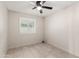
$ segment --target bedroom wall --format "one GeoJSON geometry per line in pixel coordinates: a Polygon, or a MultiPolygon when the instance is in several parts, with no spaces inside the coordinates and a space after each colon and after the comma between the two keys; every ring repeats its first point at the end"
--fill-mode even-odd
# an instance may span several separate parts
{"type": "Polygon", "coordinates": [[[79,56],[79,3],[75,5],[74,6],[74,19],[72,21],[72,38],[73,42],[74,54],[78,56],[79,56]]]}
{"type": "MultiPolygon", "coordinates": [[[[65,9],[55,13],[56,14],[51,14],[53,15],[47,18],[46,19],[45,25],[46,35],[46,42],[50,44],[54,45],[67,51],[68,49],[69,51],[69,42],[68,37],[69,31],[68,33],[69,28],[68,27],[69,23],[72,24],[70,23],[72,22],[67,22],[72,19],[72,15],[73,11],[72,8],[69,8],[65,9]]],[[[71,27],[70,26],[70,28],[71,28],[71,27]]]]}
{"type": "Polygon", "coordinates": [[[22,46],[27,45],[35,44],[40,43],[43,39],[43,19],[40,17],[26,14],[12,11],[9,11],[9,37],[8,44],[8,48],[13,48],[22,46]],[[34,19],[36,19],[36,33],[26,34],[28,33],[24,34],[21,34],[19,31],[19,19],[20,17],[24,17],[34,19]]]}
{"type": "Polygon", "coordinates": [[[8,13],[7,9],[3,3],[1,1],[0,4],[0,58],[5,56],[5,55],[7,51],[7,35],[8,29],[7,31],[8,27],[8,13]]]}
{"type": "Polygon", "coordinates": [[[79,56],[79,3],[76,4],[71,6],[70,6],[59,11],[53,14],[45,19],[46,20],[45,23],[45,38],[47,43],[51,45],[53,45],[59,48],[71,53],[77,56],[79,56]]]}

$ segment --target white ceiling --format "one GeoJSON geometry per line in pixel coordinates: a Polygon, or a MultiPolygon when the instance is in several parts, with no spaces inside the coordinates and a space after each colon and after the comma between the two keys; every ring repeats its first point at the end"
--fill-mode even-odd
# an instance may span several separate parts
{"type": "Polygon", "coordinates": [[[43,5],[49,6],[54,8],[51,10],[43,9],[43,14],[40,14],[38,10],[37,9],[33,10],[31,9],[35,6],[32,4],[36,2],[34,1],[12,1],[14,2],[10,1],[8,1],[4,3],[6,4],[6,5],[9,10],[20,12],[29,14],[33,15],[42,16],[47,16],[62,9],[71,5],[71,4],[75,4],[77,2],[73,1],[48,1],[43,5]]]}

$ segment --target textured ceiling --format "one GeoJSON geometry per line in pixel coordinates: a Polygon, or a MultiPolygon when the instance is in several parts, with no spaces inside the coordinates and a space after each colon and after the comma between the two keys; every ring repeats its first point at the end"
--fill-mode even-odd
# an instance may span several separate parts
{"type": "Polygon", "coordinates": [[[33,15],[42,16],[47,16],[62,9],[71,5],[71,4],[75,4],[77,2],[73,1],[48,1],[43,5],[49,6],[54,8],[51,10],[43,9],[43,14],[40,14],[38,10],[37,9],[33,10],[32,9],[35,5],[35,1],[12,1],[14,2],[10,1],[6,1],[8,2],[4,2],[9,10],[20,12],[29,14],[33,15]]]}

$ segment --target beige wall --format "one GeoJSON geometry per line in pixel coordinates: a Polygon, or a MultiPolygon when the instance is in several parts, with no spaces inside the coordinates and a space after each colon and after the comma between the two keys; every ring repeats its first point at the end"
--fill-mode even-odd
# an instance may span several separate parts
{"type": "Polygon", "coordinates": [[[79,56],[79,4],[75,4],[77,5],[71,5],[73,6],[64,9],[58,12],[57,12],[49,17],[47,19],[46,17],[45,26],[45,38],[47,43],[58,47],[73,54],[77,56],[79,56]]]}
{"type": "Polygon", "coordinates": [[[9,41],[8,46],[9,44],[8,48],[12,48],[19,47],[21,46],[34,44],[39,43],[43,40],[43,19],[40,17],[29,15],[25,14],[12,11],[9,11],[9,38],[8,43],[9,41]],[[36,19],[36,33],[26,34],[28,33],[24,34],[21,34],[19,31],[19,17],[24,17],[34,19],[36,19]]]}
{"type": "Polygon", "coordinates": [[[0,2],[0,57],[4,57],[6,53],[7,49],[7,34],[8,30],[7,32],[8,27],[8,23],[7,25],[8,20],[7,17],[8,19],[7,9],[4,5],[4,4],[0,2]]]}
{"type": "Polygon", "coordinates": [[[74,19],[72,21],[72,39],[74,43],[73,44],[74,48],[73,46],[75,55],[79,56],[79,4],[76,4],[74,7],[74,18],[73,16],[74,19]]]}
{"type": "Polygon", "coordinates": [[[60,10],[62,11],[58,12],[47,18],[46,19],[46,27],[45,25],[46,29],[45,27],[46,33],[46,41],[50,44],[54,45],[65,50],[69,50],[69,46],[68,35],[68,19],[69,21],[72,17],[72,11],[69,7],[68,9],[60,10]]]}

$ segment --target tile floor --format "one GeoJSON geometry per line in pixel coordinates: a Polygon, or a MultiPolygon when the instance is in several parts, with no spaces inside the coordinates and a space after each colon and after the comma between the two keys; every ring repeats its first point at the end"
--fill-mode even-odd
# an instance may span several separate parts
{"type": "Polygon", "coordinates": [[[40,44],[30,46],[26,46],[12,49],[8,50],[6,57],[7,58],[73,58],[76,57],[64,51],[62,51],[62,50],[57,48],[53,46],[47,45],[49,44],[42,43],[40,44]]]}

